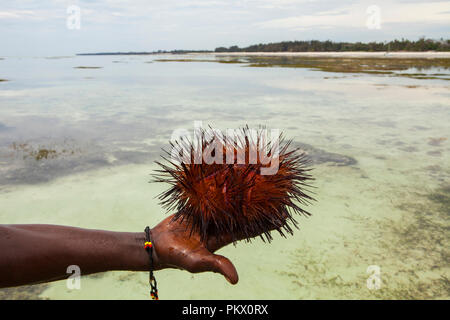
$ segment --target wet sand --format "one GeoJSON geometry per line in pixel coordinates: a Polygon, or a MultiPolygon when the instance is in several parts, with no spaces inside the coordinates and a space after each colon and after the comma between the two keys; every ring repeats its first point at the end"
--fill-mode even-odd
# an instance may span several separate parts
{"type": "MultiPolygon", "coordinates": [[[[211,53],[208,55],[221,56],[267,56],[290,57],[307,57],[318,58],[322,57],[343,58],[381,58],[422,59],[445,58],[450,58],[450,52],[234,52],[227,53],[211,53]]],[[[200,55],[194,53],[192,55],[200,55]]]]}

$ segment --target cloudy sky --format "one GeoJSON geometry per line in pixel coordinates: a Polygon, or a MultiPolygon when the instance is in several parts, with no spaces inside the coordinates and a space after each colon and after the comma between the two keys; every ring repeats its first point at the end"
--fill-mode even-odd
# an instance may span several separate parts
{"type": "Polygon", "coordinates": [[[213,49],[219,46],[246,45],[287,40],[309,40],[314,39],[340,41],[382,41],[400,38],[417,39],[422,36],[433,38],[448,38],[450,29],[450,1],[418,0],[228,0],[129,0],[2,0],[0,7],[0,56],[17,55],[30,56],[72,54],[82,52],[121,51],[151,51],[161,49],[213,49]],[[80,9],[80,15],[68,9],[72,6],[80,9]]]}

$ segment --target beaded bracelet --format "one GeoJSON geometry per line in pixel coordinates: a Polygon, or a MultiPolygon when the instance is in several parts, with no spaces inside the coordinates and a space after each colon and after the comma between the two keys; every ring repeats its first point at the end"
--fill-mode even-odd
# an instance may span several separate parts
{"type": "Polygon", "coordinates": [[[144,247],[147,252],[149,256],[150,268],[149,278],[150,290],[150,295],[152,299],[152,300],[156,300],[160,299],[158,297],[157,282],[154,276],[153,271],[154,267],[153,260],[153,245],[151,241],[150,228],[147,226],[145,229],[146,238],[146,242],[144,243],[144,247]]]}

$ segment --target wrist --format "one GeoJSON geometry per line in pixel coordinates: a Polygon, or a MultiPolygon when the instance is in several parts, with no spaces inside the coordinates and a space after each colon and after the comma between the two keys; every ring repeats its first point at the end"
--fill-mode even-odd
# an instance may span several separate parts
{"type": "MultiPolygon", "coordinates": [[[[123,233],[120,240],[120,263],[119,270],[142,271],[150,271],[150,262],[148,253],[145,249],[145,245],[146,239],[145,232],[138,232],[134,233],[123,233]]],[[[152,251],[153,262],[154,270],[161,270],[156,248],[157,244],[155,244],[152,251]]]]}

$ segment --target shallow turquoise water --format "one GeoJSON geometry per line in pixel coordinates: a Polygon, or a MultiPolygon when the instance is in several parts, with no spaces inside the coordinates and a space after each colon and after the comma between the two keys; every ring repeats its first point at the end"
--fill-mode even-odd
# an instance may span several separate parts
{"type": "MultiPolygon", "coordinates": [[[[317,202],[309,209],[313,215],[310,219],[299,217],[301,229],[287,239],[276,236],[271,244],[264,244],[259,240],[227,247],[219,251],[234,261],[240,276],[240,283],[233,287],[216,274],[191,274],[173,270],[159,271],[158,278],[162,299],[244,299],[449,298],[448,208],[440,198],[448,199],[448,185],[450,174],[450,94],[448,81],[361,74],[340,74],[297,68],[249,68],[244,65],[196,62],[158,62],[152,60],[174,56],[90,56],[53,58],[36,57],[22,58],[7,57],[0,61],[0,78],[9,80],[0,84],[0,223],[51,223],[125,231],[141,231],[143,220],[152,226],[165,216],[154,197],[166,187],[147,183],[154,164],[174,129],[183,128],[193,131],[195,120],[221,129],[263,125],[283,130],[288,137],[316,148],[355,159],[355,164],[341,167],[331,160],[316,164],[314,172],[317,202]],[[379,290],[370,290],[366,284],[370,264],[380,266],[382,284],[379,290]],[[47,157],[37,160],[40,150],[54,150],[47,157]],[[98,69],[74,68],[80,66],[102,67],[98,69]]],[[[55,282],[39,291],[39,297],[55,299],[88,298],[147,298],[146,273],[110,272],[96,276],[83,277],[81,290],[68,290],[64,281],[55,282]]]]}

